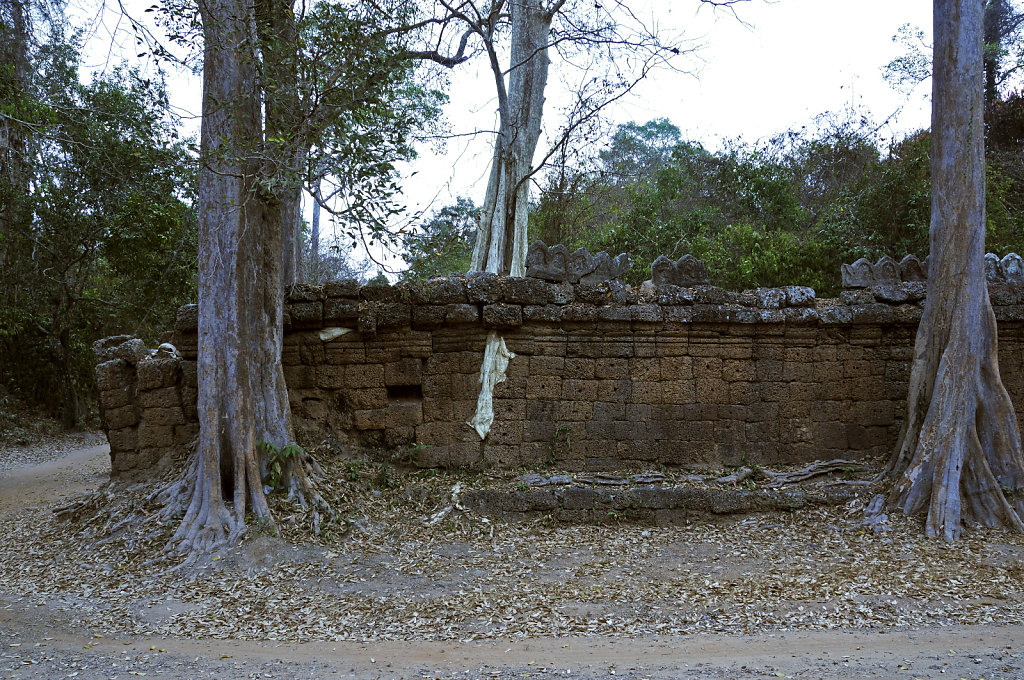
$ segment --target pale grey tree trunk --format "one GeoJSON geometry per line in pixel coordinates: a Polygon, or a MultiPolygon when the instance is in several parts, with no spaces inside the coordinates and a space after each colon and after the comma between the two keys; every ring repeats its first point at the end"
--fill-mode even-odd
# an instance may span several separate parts
{"type": "MultiPolygon", "coordinates": [[[[512,0],[509,4],[511,31],[510,62],[507,85],[492,42],[486,46],[498,93],[499,111],[499,133],[495,140],[495,150],[470,270],[524,276],[527,247],[527,224],[529,201],[529,179],[540,133],[545,91],[550,63],[548,47],[554,10],[544,7],[541,0],[512,0]]],[[[482,439],[486,437],[493,422],[493,391],[496,384],[503,381],[509,360],[515,358],[497,332],[492,331],[487,338],[479,380],[481,387],[474,416],[469,422],[482,439]]]]}
{"type": "Polygon", "coordinates": [[[966,521],[1024,531],[1021,515],[1024,505],[1019,499],[1010,504],[1002,489],[1017,491],[1024,488],[1024,459],[1014,408],[1001,381],[997,360],[996,323],[989,300],[984,270],[985,183],[983,108],[982,7],[980,0],[935,0],[932,142],[932,213],[927,297],[915,345],[906,416],[898,445],[887,471],[897,477],[886,504],[911,515],[927,509],[926,534],[955,540],[966,521]]]}
{"type": "Polygon", "coordinates": [[[498,92],[499,110],[499,133],[495,140],[495,150],[470,270],[524,276],[527,246],[527,213],[529,205],[529,178],[540,133],[545,91],[550,63],[548,46],[554,12],[544,6],[540,0],[516,0],[509,3],[511,30],[511,55],[506,88],[505,76],[492,46],[488,47],[492,72],[498,92]]]}
{"type": "Polygon", "coordinates": [[[203,117],[201,134],[202,162],[198,193],[199,233],[198,385],[199,443],[186,483],[190,494],[185,514],[173,540],[182,552],[201,552],[242,533],[247,506],[257,518],[271,519],[263,489],[256,445],[263,439],[281,447],[291,439],[287,396],[280,361],[282,330],[281,230],[267,227],[266,211],[256,192],[259,168],[254,146],[262,137],[259,91],[257,87],[257,49],[251,4],[245,0],[199,0],[204,36],[203,117]],[[233,508],[227,508],[223,492],[230,492],[233,508]]]}

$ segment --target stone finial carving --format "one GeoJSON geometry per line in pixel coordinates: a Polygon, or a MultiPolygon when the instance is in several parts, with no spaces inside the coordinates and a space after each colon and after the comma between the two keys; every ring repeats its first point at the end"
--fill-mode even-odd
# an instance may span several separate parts
{"type": "Polygon", "coordinates": [[[898,264],[891,256],[884,256],[873,264],[865,258],[861,258],[851,264],[843,264],[841,269],[843,288],[869,288],[878,284],[896,284],[903,282],[924,281],[927,275],[927,260],[923,264],[915,255],[907,255],[898,264]]]}
{"type": "Polygon", "coordinates": [[[879,259],[875,264],[873,268],[875,283],[899,283],[901,279],[899,264],[891,257],[886,255],[879,259]]]}
{"type": "Polygon", "coordinates": [[[861,258],[850,264],[842,264],[841,268],[842,278],[842,285],[844,289],[857,288],[865,288],[869,287],[875,283],[874,277],[873,266],[866,258],[861,258]]]}
{"type": "Polygon", "coordinates": [[[1001,259],[994,253],[986,253],[985,258],[985,272],[987,281],[991,283],[1004,283],[1019,284],[1024,283],[1024,259],[1016,253],[1009,253],[1001,259]]]}
{"type": "Polygon", "coordinates": [[[999,269],[1005,281],[1009,283],[1024,283],[1024,259],[1019,255],[1015,253],[1009,253],[999,262],[999,269]]]}
{"type": "Polygon", "coordinates": [[[705,285],[709,283],[709,274],[706,266],[699,259],[688,253],[675,262],[663,255],[658,257],[651,265],[653,284],[657,286],[664,285],[674,285],[682,287],[692,287],[698,285],[705,285]]]}
{"type": "Polygon", "coordinates": [[[529,247],[526,260],[527,277],[538,278],[555,282],[562,282],[567,280],[569,253],[568,249],[562,244],[558,244],[549,248],[540,240],[533,242],[529,247]]]}
{"type": "Polygon", "coordinates": [[[593,256],[586,248],[580,248],[571,253],[562,243],[549,247],[541,241],[536,241],[529,246],[526,262],[527,276],[554,282],[587,283],[598,283],[608,280],[620,280],[632,264],[627,254],[621,254],[613,258],[602,250],[593,256]]]}
{"type": "MultiPolygon", "coordinates": [[[[914,255],[907,255],[897,264],[892,258],[885,256],[874,264],[863,257],[852,264],[842,264],[842,288],[869,288],[878,284],[884,284],[906,282],[919,282],[927,280],[929,257],[922,262],[914,255]]],[[[1015,253],[1009,253],[1001,259],[994,253],[986,253],[984,264],[987,282],[1000,283],[1024,284],[1024,258],[1015,253]]]]}
{"type": "Polygon", "coordinates": [[[915,255],[908,254],[899,262],[900,279],[905,282],[925,281],[927,277],[926,265],[921,262],[915,255]]]}
{"type": "Polygon", "coordinates": [[[986,253],[984,257],[984,265],[986,280],[990,282],[1000,282],[1002,279],[999,267],[1000,262],[998,256],[993,253],[986,253]]]}
{"type": "Polygon", "coordinates": [[[592,271],[580,277],[579,283],[601,283],[605,281],[621,280],[632,264],[631,258],[625,252],[613,258],[603,250],[592,257],[594,267],[592,271]]]}

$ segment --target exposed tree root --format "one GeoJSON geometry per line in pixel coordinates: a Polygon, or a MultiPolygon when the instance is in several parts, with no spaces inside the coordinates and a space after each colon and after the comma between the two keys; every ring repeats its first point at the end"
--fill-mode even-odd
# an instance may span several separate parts
{"type": "Polygon", "coordinates": [[[900,445],[884,473],[896,478],[885,505],[911,515],[927,510],[925,535],[952,540],[959,538],[964,522],[989,527],[1002,527],[1024,534],[1020,499],[1015,510],[1003,492],[1024,489],[1024,457],[1012,404],[999,376],[994,347],[979,349],[967,330],[952,332],[936,370],[931,371],[927,353],[919,353],[912,370],[907,418],[900,436],[900,445]]]}
{"type": "Polygon", "coordinates": [[[863,469],[865,465],[859,462],[842,459],[833,459],[835,460],[817,462],[797,470],[781,473],[765,470],[761,472],[772,481],[764,486],[775,487],[807,480],[817,476],[838,472],[844,472],[863,469]]]}
{"type": "Polygon", "coordinates": [[[290,459],[288,463],[286,472],[287,500],[298,504],[303,511],[311,514],[314,533],[319,535],[321,531],[321,520],[323,515],[329,522],[337,521],[337,514],[316,487],[316,481],[324,477],[324,471],[312,456],[305,452],[301,455],[290,459]]]}

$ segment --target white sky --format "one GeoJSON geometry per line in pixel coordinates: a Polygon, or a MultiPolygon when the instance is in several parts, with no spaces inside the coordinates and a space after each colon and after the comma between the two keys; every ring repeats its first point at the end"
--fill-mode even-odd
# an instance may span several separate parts
{"type": "MultiPolygon", "coordinates": [[[[811,122],[819,114],[855,106],[865,107],[879,123],[893,116],[889,129],[894,133],[929,126],[930,108],[927,84],[908,98],[892,90],[882,78],[881,68],[901,52],[892,38],[903,23],[915,24],[931,34],[931,0],[861,0],[854,2],[835,0],[756,0],[738,6],[739,21],[727,12],[700,6],[696,0],[650,0],[660,24],[702,44],[690,75],[668,71],[655,72],[635,94],[609,111],[612,122],[625,122],[667,118],[682,130],[684,138],[700,141],[715,149],[723,138],[741,137],[750,142],[811,122]]],[[[415,166],[419,172],[405,184],[410,208],[440,207],[460,193],[481,202],[491,150],[486,137],[449,141],[446,154],[437,155],[424,148],[415,166]]],[[[495,108],[489,74],[477,65],[466,65],[452,73],[451,101],[446,111],[454,132],[495,128],[495,108]]],[[[558,104],[558,92],[549,92],[547,114],[558,104]]],[[[549,81],[549,91],[560,83],[554,71],[549,81]]]]}
{"type": "MultiPolygon", "coordinates": [[[[629,4],[639,16],[653,18],[663,28],[680,34],[703,45],[691,63],[690,75],[668,71],[654,72],[635,94],[607,111],[611,122],[645,121],[665,117],[678,126],[685,137],[715,149],[723,138],[741,137],[749,142],[810,123],[816,115],[853,106],[865,107],[878,123],[890,118],[889,132],[895,134],[928,126],[930,112],[926,85],[908,99],[892,90],[882,79],[881,68],[901,51],[891,38],[902,24],[909,23],[925,29],[927,41],[931,28],[931,0],[754,0],[737,6],[739,19],[691,0],[635,0],[629,4]]],[[[487,135],[452,139],[442,154],[423,147],[404,185],[409,209],[434,211],[464,194],[479,203],[483,196],[491,150],[487,135]]],[[[460,65],[452,74],[449,104],[446,111],[452,133],[494,128],[496,106],[489,74],[481,62],[460,65]]],[[[200,81],[183,73],[172,75],[172,104],[192,113],[199,109],[200,81]]],[[[547,114],[555,115],[561,83],[555,63],[549,81],[547,114]]],[[[109,38],[99,31],[88,53],[96,66],[103,62],[109,38]]],[[[126,4],[141,9],[158,0],[132,0],[126,4]]],[[[556,130],[558,121],[548,116],[548,126],[556,130]]],[[[128,39],[124,54],[135,55],[128,39]]]]}

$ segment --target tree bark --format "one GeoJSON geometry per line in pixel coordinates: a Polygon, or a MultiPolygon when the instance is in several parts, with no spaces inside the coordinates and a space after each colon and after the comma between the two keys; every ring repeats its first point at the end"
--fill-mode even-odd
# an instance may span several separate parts
{"type": "Polygon", "coordinates": [[[524,276],[527,247],[527,213],[529,206],[529,178],[538,141],[550,61],[547,50],[554,14],[543,6],[540,0],[519,0],[509,4],[511,31],[511,55],[507,89],[503,70],[499,65],[493,44],[487,47],[499,96],[499,132],[495,141],[495,150],[470,270],[524,276]]]}
{"type": "Polygon", "coordinates": [[[932,135],[932,213],[927,297],[916,340],[911,371],[907,412],[897,447],[886,471],[896,477],[886,503],[910,515],[927,509],[926,534],[956,540],[965,521],[1024,532],[1024,503],[1017,499],[1012,506],[1002,491],[1024,489],[1024,457],[1014,409],[1000,378],[997,359],[996,324],[989,300],[984,270],[985,188],[983,109],[982,4],[976,0],[934,0],[935,40],[932,135]]]}
{"type": "Polygon", "coordinates": [[[257,0],[255,4],[256,23],[262,59],[261,84],[264,93],[265,133],[268,155],[275,163],[266,170],[278,187],[270,192],[267,208],[270,214],[267,219],[280,225],[282,232],[282,276],[284,285],[289,286],[299,283],[301,262],[301,199],[302,177],[308,144],[300,140],[299,123],[301,117],[298,87],[298,38],[292,0],[257,0]]]}
{"type": "Polygon", "coordinates": [[[262,440],[281,447],[290,441],[290,416],[280,360],[283,304],[281,230],[270,224],[257,188],[260,170],[253,145],[262,139],[259,91],[257,87],[257,56],[251,4],[245,0],[199,0],[205,40],[201,145],[203,154],[198,193],[199,222],[198,403],[200,434],[191,477],[191,499],[173,540],[183,552],[203,552],[242,533],[247,506],[259,520],[273,521],[263,492],[257,445],[262,440]],[[231,495],[232,509],[227,508],[225,494],[231,495]]]}

